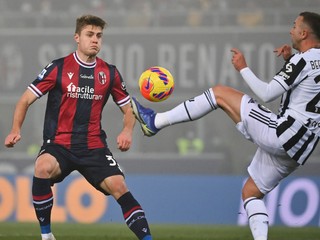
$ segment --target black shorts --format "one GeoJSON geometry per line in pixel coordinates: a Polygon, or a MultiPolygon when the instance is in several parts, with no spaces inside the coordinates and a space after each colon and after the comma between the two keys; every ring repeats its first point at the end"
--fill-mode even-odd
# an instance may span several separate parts
{"type": "Polygon", "coordinates": [[[82,175],[83,175],[88,182],[98,190],[107,195],[110,193],[105,192],[100,186],[101,182],[106,178],[115,175],[124,175],[116,160],[114,158],[108,147],[96,149],[83,149],[71,150],[57,144],[53,144],[49,143],[42,146],[40,150],[40,155],[44,153],[48,153],[56,158],[60,166],[61,171],[61,175],[56,178],[51,180],[53,185],[55,183],[60,182],[73,171],[76,170],[82,175]]]}

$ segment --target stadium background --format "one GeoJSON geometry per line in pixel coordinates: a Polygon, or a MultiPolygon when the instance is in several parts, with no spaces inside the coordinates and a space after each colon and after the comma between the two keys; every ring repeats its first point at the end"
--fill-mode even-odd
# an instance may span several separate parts
{"type": "MultiPolygon", "coordinates": [[[[16,102],[29,83],[34,79],[44,66],[54,59],[65,55],[74,50],[73,36],[76,17],[88,13],[95,14],[105,19],[110,24],[105,32],[104,46],[99,56],[116,65],[122,74],[130,93],[158,111],[169,109],[187,98],[197,95],[214,84],[226,84],[252,94],[231,64],[231,47],[236,47],[244,51],[248,64],[260,78],[269,81],[284,62],[274,56],[273,48],[290,42],[289,31],[297,15],[306,10],[320,12],[320,0],[269,0],[116,0],[112,1],[94,0],[0,0],[0,136],[3,141],[10,129],[13,110],[16,102]],[[160,65],[168,68],[175,77],[176,87],[172,97],[162,103],[150,103],[139,96],[137,80],[143,70],[154,65],[160,65]]],[[[150,214],[151,221],[158,222],[243,224],[240,196],[241,186],[246,174],[246,168],[255,150],[255,146],[243,139],[222,111],[217,111],[195,122],[186,123],[162,130],[155,138],[143,137],[137,125],[132,149],[126,153],[120,153],[115,147],[115,139],[122,126],[120,110],[110,101],[105,108],[103,124],[108,135],[110,148],[127,175],[129,185],[150,214]],[[191,203],[193,210],[189,217],[185,210],[191,203]],[[160,211],[156,207],[158,203],[165,207],[160,211]]],[[[0,213],[0,220],[27,221],[34,219],[30,203],[29,189],[34,159],[41,143],[45,101],[45,96],[31,107],[22,131],[22,141],[12,150],[0,145],[0,181],[3,187],[0,191],[0,213]]],[[[320,225],[319,148],[317,148],[311,159],[267,200],[275,208],[273,223],[289,225],[320,225]],[[288,205],[284,210],[279,209],[279,205],[288,205]],[[285,197],[291,188],[290,200],[285,197]]],[[[88,215],[95,216],[89,221],[121,221],[119,210],[111,200],[107,203],[87,189],[73,193],[79,195],[78,202],[71,200],[72,190],[82,179],[75,175],[58,187],[57,204],[61,205],[61,211],[56,213],[56,221],[86,221],[88,215]],[[102,203],[104,211],[98,211],[102,203]],[[78,208],[72,209],[78,203],[78,208]]],[[[276,111],[277,102],[266,106],[276,111]]]]}

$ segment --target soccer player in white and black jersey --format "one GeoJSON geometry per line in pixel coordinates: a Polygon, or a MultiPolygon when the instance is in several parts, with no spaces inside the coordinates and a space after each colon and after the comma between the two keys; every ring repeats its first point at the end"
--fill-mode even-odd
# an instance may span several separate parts
{"type": "Polygon", "coordinates": [[[242,196],[249,221],[250,229],[255,240],[266,240],[268,235],[268,214],[263,200],[264,196],[277,186],[279,182],[305,163],[317,144],[320,136],[320,23],[320,14],[302,11],[296,19],[290,33],[293,47],[298,52],[292,55],[291,47],[287,45],[275,49],[275,53],[286,61],[282,69],[268,83],[261,80],[250,70],[241,51],[232,48],[232,64],[241,74],[244,80],[258,97],[265,102],[269,102],[281,97],[281,103],[279,112],[275,114],[258,103],[248,95],[227,86],[215,86],[209,89],[202,94],[186,101],[166,112],[158,113],[151,109],[143,107],[136,99],[132,98],[133,110],[145,135],[150,136],[154,135],[161,129],[170,125],[198,119],[212,111],[221,108],[234,122],[238,130],[249,140],[255,143],[258,148],[248,168],[249,176],[242,190],[242,196]]]}

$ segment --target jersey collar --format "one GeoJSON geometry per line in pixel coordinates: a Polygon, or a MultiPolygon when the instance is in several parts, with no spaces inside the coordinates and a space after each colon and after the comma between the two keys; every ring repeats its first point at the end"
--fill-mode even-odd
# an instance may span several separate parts
{"type": "Polygon", "coordinates": [[[73,54],[74,58],[78,64],[86,68],[94,68],[96,65],[96,60],[92,63],[87,63],[81,60],[78,55],[76,50],[73,54]]]}

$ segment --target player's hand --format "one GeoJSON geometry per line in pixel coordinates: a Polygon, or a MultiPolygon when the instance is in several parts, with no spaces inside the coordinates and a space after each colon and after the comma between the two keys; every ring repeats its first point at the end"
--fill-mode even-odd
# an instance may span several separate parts
{"type": "Polygon", "coordinates": [[[284,45],[283,45],[279,47],[274,50],[274,54],[275,52],[277,57],[282,56],[285,61],[287,61],[292,55],[292,50],[291,46],[290,46],[286,44],[284,45]]]}
{"type": "Polygon", "coordinates": [[[126,131],[122,131],[117,138],[117,142],[118,148],[120,151],[126,151],[130,149],[132,142],[132,134],[131,134],[126,131]]]}
{"type": "Polygon", "coordinates": [[[11,133],[6,137],[5,142],[5,146],[9,148],[15,147],[13,146],[21,139],[21,135],[16,133],[11,133]]]}
{"type": "Polygon", "coordinates": [[[247,67],[247,64],[243,54],[241,51],[235,48],[232,48],[231,51],[233,53],[232,60],[233,61],[231,61],[236,70],[238,71],[242,70],[242,69],[247,67]]]}

